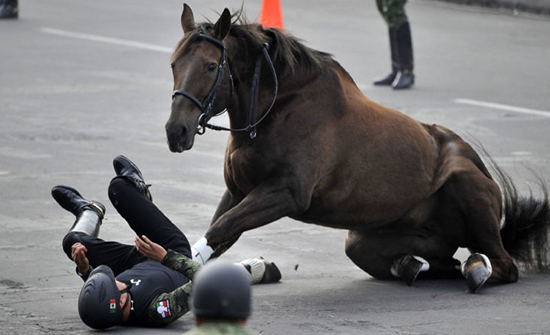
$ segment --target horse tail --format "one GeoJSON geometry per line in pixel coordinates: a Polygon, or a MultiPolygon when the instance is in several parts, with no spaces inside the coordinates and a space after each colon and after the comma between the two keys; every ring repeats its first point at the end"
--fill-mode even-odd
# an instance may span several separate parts
{"type": "Polygon", "coordinates": [[[527,270],[542,272],[547,272],[550,268],[549,241],[548,235],[550,230],[550,205],[546,183],[539,177],[539,185],[542,191],[542,199],[535,199],[532,194],[528,197],[523,197],[519,195],[516,187],[509,176],[492,161],[492,167],[496,172],[496,176],[501,188],[503,194],[504,210],[504,224],[501,230],[501,236],[504,247],[513,258],[527,270]]]}

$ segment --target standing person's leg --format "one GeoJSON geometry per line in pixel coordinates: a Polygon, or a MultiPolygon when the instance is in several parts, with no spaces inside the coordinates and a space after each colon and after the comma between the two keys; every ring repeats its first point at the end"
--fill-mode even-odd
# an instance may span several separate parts
{"type": "Polygon", "coordinates": [[[397,49],[399,71],[392,85],[393,89],[405,89],[410,87],[415,83],[412,41],[410,25],[405,11],[405,7],[407,0],[387,0],[390,4],[387,9],[386,15],[389,27],[395,31],[395,41],[397,49]]]}
{"type": "Polygon", "coordinates": [[[405,89],[410,87],[415,83],[412,41],[410,25],[404,8],[407,0],[377,0],[377,5],[378,9],[388,26],[391,51],[392,65],[392,72],[385,77],[374,82],[375,85],[391,85],[395,89],[405,89]]]}
{"type": "Polygon", "coordinates": [[[0,0],[0,19],[14,19],[18,18],[19,9],[18,4],[18,0],[0,0]]]}
{"type": "Polygon", "coordinates": [[[183,254],[188,257],[191,257],[190,246],[188,240],[181,230],[174,225],[151,201],[151,196],[140,172],[136,165],[124,156],[117,156],[113,163],[117,176],[111,182],[109,189],[109,197],[112,203],[122,217],[124,217],[130,226],[138,236],[145,235],[151,240],[163,246],[164,248],[173,250],[183,254]]]}
{"type": "Polygon", "coordinates": [[[376,0],[377,7],[379,12],[384,19],[388,26],[388,32],[390,45],[391,65],[391,72],[386,76],[381,78],[374,81],[374,85],[381,86],[388,86],[392,85],[399,71],[399,58],[397,45],[396,32],[395,28],[392,28],[388,20],[389,19],[387,14],[388,10],[388,0],[376,0]]]}
{"type": "Polygon", "coordinates": [[[87,248],[86,256],[93,267],[101,265],[107,265],[112,269],[115,275],[131,267],[136,263],[145,259],[143,256],[136,251],[134,246],[127,245],[116,242],[105,241],[98,238],[99,229],[105,214],[105,208],[101,203],[84,199],[76,189],[66,186],[60,185],[53,188],[51,192],[55,200],[66,210],[72,213],[76,216],[76,220],[63,239],[63,250],[72,261],[72,255],[71,248],[76,243],[80,243],[87,248]]]}

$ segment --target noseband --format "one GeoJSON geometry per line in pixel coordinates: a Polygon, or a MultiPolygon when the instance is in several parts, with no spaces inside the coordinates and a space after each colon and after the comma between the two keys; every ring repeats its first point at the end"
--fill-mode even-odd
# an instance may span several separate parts
{"type": "MultiPolygon", "coordinates": [[[[278,85],[277,76],[272,62],[268,52],[269,45],[265,42],[261,52],[256,61],[254,74],[252,82],[248,113],[247,116],[247,126],[244,128],[228,128],[207,123],[207,120],[211,117],[211,110],[218,91],[221,85],[227,63],[227,56],[225,44],[221,41],[208,35],[200,34],[198,36],[211,42],[221,48],[222,52],[216,80],[207,97],[201,102],[193,95],[184,90],[175,90],[172,95],[173,100],[177,95],[181,95],[189,99],[198,106],[202,113],[199,117],[199,123],[197,128],[197,132],[200,136],[205,133],[205,129],[209,128],[213,130],[223,131],[248,132],[251,139],[256,138],[256,128],[259,123],[264,120],[271,110],[275,102],[278,91],[278,85]],[[266,59],[274,79],[274,97],[268,109],[260,119],[256,121],[257,115],[259,87],[262,56],[266,59]]],[[[234,93],[234,85],[233,78],[229,69],[229,76],[231,89],[230,94],[230,102],[234,93]]],[[[226,108],[212,116],[216,116],[221,114],[228,109],[226,108]]]]}

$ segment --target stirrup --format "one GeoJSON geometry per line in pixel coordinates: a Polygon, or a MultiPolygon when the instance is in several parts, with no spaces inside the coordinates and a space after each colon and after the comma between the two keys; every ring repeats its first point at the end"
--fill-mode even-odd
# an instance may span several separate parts
{"type": "Polygon", "coordinates": [[[476,293],[490,277],[492,273],[492,267],[490,261],[486,255],[479,253],[474,253],[462,264],[461,269],[463,274],[466,279],[470,293],[476,293]]]}
{"type": "Polygon", "coordinates": [[[410,255],[406,255],[402,257],[395,260],[390,270],[393,275],[405,281],[408,286],[411,286],[416,279],[419,273],[425,271],[429,270],[429,263],[421,257],[410,255]]]}

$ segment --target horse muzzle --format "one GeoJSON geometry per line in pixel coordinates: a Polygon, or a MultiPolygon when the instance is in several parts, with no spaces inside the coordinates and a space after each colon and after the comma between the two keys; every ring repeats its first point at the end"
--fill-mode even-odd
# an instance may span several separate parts
{"type": "Polygon", "coordinates": [[[186,125],[178,124],[172,124],[168,122],[165,127],[166,131],[168,145],[171,152],[180,153],[189,150],[193,147],[195,134],[196,134],[196,126],[190,130],[186,125]]]}

